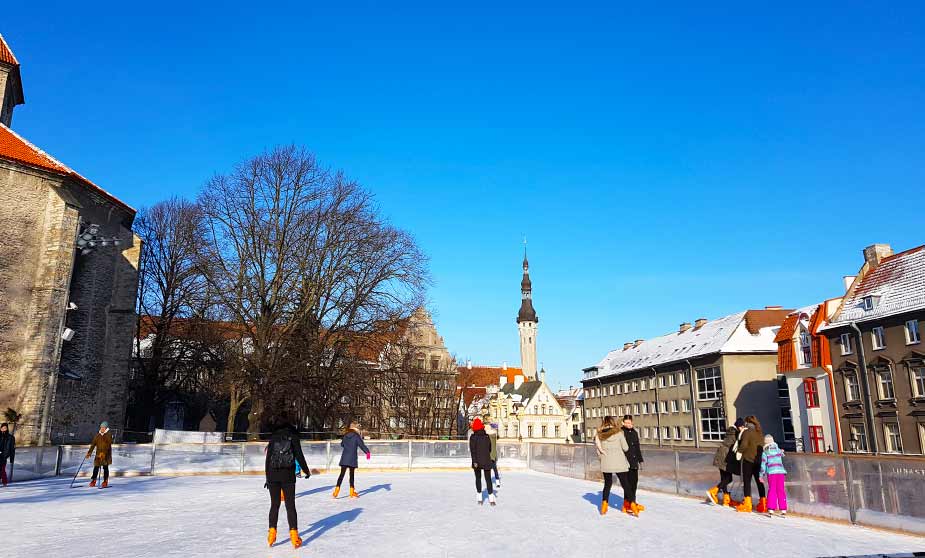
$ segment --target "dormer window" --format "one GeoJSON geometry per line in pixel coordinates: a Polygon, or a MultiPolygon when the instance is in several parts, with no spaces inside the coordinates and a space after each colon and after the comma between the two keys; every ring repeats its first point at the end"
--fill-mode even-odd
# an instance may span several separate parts
{"type": "Polygon", "coordinates": [[[871,311],[877,306],[879,302],[880,296],[876,295],[870,295],[863,297],[862,302],[863,309],[866,311],[871,311]]]}

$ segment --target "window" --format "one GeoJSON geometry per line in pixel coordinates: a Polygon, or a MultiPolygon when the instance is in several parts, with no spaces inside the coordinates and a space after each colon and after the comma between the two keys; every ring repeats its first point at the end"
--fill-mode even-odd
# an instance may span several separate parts
{"type": "Polygon", "coordinates": [[[903,453],[902,443],[899,425],[898,423],[884,423],[884,437],[886,445],[886,453],[903,453]]]}
{"type": "Polygon", "coordinates": [[[623,393],[626,394],[630,392],[630,383],[628,382],[624,382],[623,387],[623,393]]]}
{"type": "Polygon", "coordinates": [[[668,413],[668,408],[667,401],[661,401],[659,403],[660,411],[663,415],[668,413]]]}
{"type": "Polygon", "coordinates": [[[670,403],[670,408],[672,413],[677,413],[679,409],[678,402],[677,400],[671,400],[670,403]]]}
{"type": "Polygon", "coordinates": [[[847,401],[860,401],[860,391],[857,374],[853,371],[844,373],[845,390],[847,401]]]}
{"type": "Polygon", "coordinates": [[[648,439],[649,435],[649,428],[647,427],[641,429],[641,437],[644,439],[648,439]]]}
{"type": "Polygon", "coordinates": [[[527,428],[527,436],[528,438],[532,438],[533,436],[533,426],[531,423],[527,428]]]}
{"type": "Polygon", "coordinates": [[[691,400],[689,399],[682,399],[681,402],[681,408],[683,412],[690,412],[691,410],[691,400]]]}
{"type": "Polygon", "coordinates": [[[888,400],[895,399],[895,395],[893,387],[892,370],[888,367],[884,367],[880,368],[877,368],[875,373],[877,378],[879,395],[881,400],[888,400]]]}
{"type": "Polygon", "coordinates": [[[638,383],[639,382],[635,381],[632,384],[632,390],[633,392],[637,392],[638,390],[638,383]]]}
{"type": "Polygon", "coordinates": [[[676,384],[676,375],[671,373],[668,377],[669,385],[669,387],[674,387],[676,384]]]}
{"type": "Polygon", "coordinates": [[[648,382],[644,379],[640,381],[640,391],[646,391],[647,389],[648,382]]]}
{"type": "Polygon", "coordinates": [[[778,398],[789,401],[789,389],[785,375],[779,374],[776,379],[777,379],[778,398]]]}
{"type": "Polygon", "coordinates": [[[925,453],[925,423],[920,423],[917,425],[920,442],[920,449],[921,447],[925,453]]]}
{"type": "Polygon", "coordinates": [[[681,427],[677,426],[675,426],[674,428],[673,426],[674,439],[677,440],[681,440],[681,427]]]}
{"type": "Polygon", "coordinates": [[[805,399],[806,408],[818,408],[819,406],[818,386],[816,378],[805,378],[803,384],[805,399]]]}
{"type": "Polygon", "coordinates": [[[612,385],[610,386],[609,387],[609,395],[612,396],[614,395],[614,386],[612,385]]]}
{"type": "Polygon", "coordinates": [[[561,436],[561,429],[560,425],[556,425],[555,428],[555,437],[558,438],[561,436]]]}
{"type": "Polygon", "coordinates": [[[879,350],[885,348],[886,344],[885,341],[884,330],[882,326],[877,326],[872,329],[871,334],[872,342],[872,346],[874,350],[879,350]]]}
{"type": "Polygon", "coordinates": [[[665,440],[669,440],[672,438],[671,433],[671,427],[665,426],[667,427],[663,427],[662,432],[662,439],[665,440]]]}
{"type": "Polygon", "coordinates": [[[542,425],[541,428],[541,436],[542,438],[546,438],[547,436],[547,427],[546,425],[542,425]]]}
{"type": "Polygon", "coordinates": [[[718,399],[722,394],[722,381],[719,367],[710,367],[697,370],[697,384],[698,400],[718,399]]]}
{"type": "Polygon", "coordinates": [[[700,409],[701,433],[701,439],[705,441],[721,441],[725,435],[726,427],[726,419],[719,408],[708,408],[706,409],[700,409]]]}
{"type": "Polygon", "coordinates": [[[633,405],[633,414],[638,416],[640,408],[638,403],[633,405]]]}
{"type": "Polygon", "coordinates": [[[800,333],[800,365],[812,366],[811,340],[809,333],[805,330],[800,333]]]}
{"type": "MultiPolygon", "coordinates": [[[[850,424],[851,441],[855,442],[855,451],[860,452],[868,452],[869,449],[865,425],[860,423],[850,424]]],[[[849,444],[849,451],[851,448],[851,444],[849,444]]]]}
{"type": "Polygon", "coordinates": [[[918,324],[918,320],[910,320],[905,323],[905,328],[906,344],[916,344],[920,342],[919,328],[918,324]]]}
{"type": "Polygon", "coordinates": [[[687,440],[693,440],[692,428],[690,427],[684,427],[684,439],[687,440]]]}
{"type": "Polygon", "coordinates": [[[873,296],[865,296],[862,300],[863,309],[867,311],[873,310],[875,303],[873,296]]]}
{"type": "Polygon", "coordinates": [[[663,376],[659,376],[658,380],[659,382],[659,388],[665,388],[667,384],[667,379],[665,375],[661,375],[663,376]]]}
{"type": "Polygon", "coordinates": [[[785,442],[786,441],[795,441],[796,437],[793,425],[793,421],[790,408],[781,408],[780,411],[781,424],[785,442]]]}
{"type": "Polygon", "coordinates": [[[656,380],[654,377],[649,379],[649,389],[650,389],[654,390],[656,385],[656,380]]]}
{"type": "Polygon", "coordinates": [[[680,382],[679,380],[680,385],[686,385],[690,383],[690,371],[685,371],[680,373],[680,382]]]}
{"type": "Polygon", "coordinates": [[[848,333],[842,333],[840,336],[840,341],[841,355],[849,355],[853,353],[851,335],[848,333]]]}
{"type": "Polygon", "coordinates": [[[911,371],[913,392],[914,396],[921,398],[925,397],[925,364],[921,364],[912,367],[911,371]]]}
{"type": "Polygon", "coordinates": [[[814,453],[825,453],[825,441],[822,426],[809,426],[810,449],[814,453]]]}

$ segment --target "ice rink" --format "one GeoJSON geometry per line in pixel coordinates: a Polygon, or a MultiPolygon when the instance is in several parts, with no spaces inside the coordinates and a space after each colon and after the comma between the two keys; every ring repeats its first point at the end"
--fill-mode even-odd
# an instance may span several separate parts
{"type": "MultiPolygon", "coordinates": [[[[114,478],[109,490],[90,489],[82,478],[78,488],[68,489],[69,479],[27,482],[0,489],[0,517],[4,525],[0,555],[13,557],[66,558],[81,557],[152,558],[165,556],[200,557],[310,556],[353,557],[419,556],[424,557],[490,557],[731,556],[826,556],[925,551],[925,539],[852,526],[794,517],[784,519],[737,513],[693,500],[655,493],[640,492],[639,499],[648,509],[638,519],[613,511],[602,518],[598,513],[600,484],[528,472],[504,472],[497,507],[476,505],[473,474],[465,472],[365,473],[359,469],[357,477],[358,500],[330,498],[336,477],[320,474],[298,482],[296,491],[303,548],[294,551],[288,543],[284,510],[280,515],[280,542],[270,550],[266,546],[268,495],[261,476],[219,476],[114,478]]],[[[611,497],[611,507],[620,509],[622,502],[618,488],[611,497]]]]}

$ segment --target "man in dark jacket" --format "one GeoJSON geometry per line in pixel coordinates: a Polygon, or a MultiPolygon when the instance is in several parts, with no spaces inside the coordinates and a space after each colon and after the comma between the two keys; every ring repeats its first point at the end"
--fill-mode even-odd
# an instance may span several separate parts
{"type": "Polygon", "coordinates": [[[278,517],[282,494],[284,497],[291,542],[294,548],[300,548],[302,541],[298,534],[297,513],[295,506],[295,484],[296,480],[295,467],[297,461],[305,478],[310,478],[310,473],[299,440],[298,432],[287,420],[279,420],[267,448],[265,465],[266,481],[265,486],[269,489],[271,501],[269,516],[269,525],[268,542],[271,547],[276,541],[278,517]]]}
{"type": "Polygon", "coordinates": [[[9,431],[7,422],[0,424],[0,482],[3,486],[7,486],[9,480],[6,473],[6,469],[7,459],[12,465],[15,460],[15,437],[9,431]]]}
{"type": "Polygon", "coordinates": [[[476,418],[472,424],[472,433],[469,440],[470,453],[475,476],[477,495],[477,503],[481,505],[483,502],[481,481],[484,476],[489,496],[489,501],[492,506],[496,505],[496,501],[490,476],[492,463],[491,456],[491,441],[488,435],[485,431],[483,423],[480,418],[476,418]]]}
{"type": "Polygon", "coordinates": [[[634,428],[632,415],[624,415],[622,429],[629,449],[624,452],[629,464],[629,470],[624,473],[618,473],[618,478],[624,491],[624,512],[638,514],[638,512],[644,511],[645,507],[635,501],[638,484],[639,467],[644,460],[642,455],[638,433],[634,428]]]}

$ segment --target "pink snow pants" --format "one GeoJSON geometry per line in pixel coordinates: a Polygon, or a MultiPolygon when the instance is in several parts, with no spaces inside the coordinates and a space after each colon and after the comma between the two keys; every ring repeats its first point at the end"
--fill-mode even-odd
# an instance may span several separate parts
{"type": "Polygon", "coordinates": [[[786,474],[770,474],[768,478],[767,506],[768,510],[776,510],[787,511],[787,499],[785,487],[786,474]]]}

